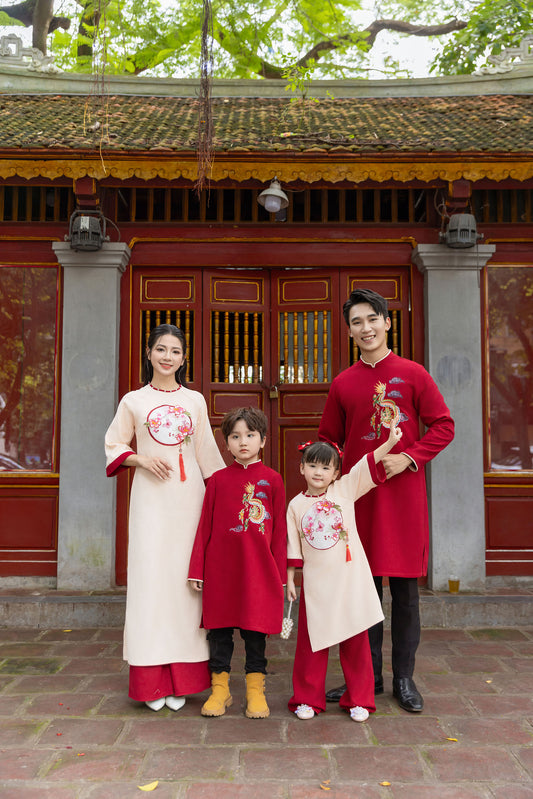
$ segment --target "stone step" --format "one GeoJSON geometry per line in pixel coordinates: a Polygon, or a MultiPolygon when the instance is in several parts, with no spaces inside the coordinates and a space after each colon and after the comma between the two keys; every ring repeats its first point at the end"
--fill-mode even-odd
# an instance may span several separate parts
{"type": "MultiPolygon", "coordinates": [[[[106,627],[119,627],[123,625],[125,609],[125,592],[81,592],[46,590],[32,591],[6,591],[0,592],[0,627],[48,629],[70,628],[75,629],[106,627]]],[[[454,595],[426,590],[421,590],[421,612],[422,626],[428,628],[456,628],[525,626],[533,624],[533,589],[505,589],[482,593],[461,593],[454,595]]],[[[384,610],[387,620],[390,615],[390,597],[385,589],[384,610]]],[[[293,608],[292,617],[297,625],[297,611],[293,608]]]]}

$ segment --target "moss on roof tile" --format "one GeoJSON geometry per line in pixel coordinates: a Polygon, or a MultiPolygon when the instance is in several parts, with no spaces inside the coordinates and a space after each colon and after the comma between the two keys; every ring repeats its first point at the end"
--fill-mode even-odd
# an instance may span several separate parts
{"type": "MultiPolygon", "coordinates": [[[[424,97],[348,98],[292,102],[287,98],[213,98],[214,146],[216,152],[283,151],[342,154],[396,151],[469,152],[532,152],[533,97],[528,95],[491,95],[476,97],[424,97]]],[[[0,148],[64,148],[76,150],[96,149],[102,144],[108,150],[192,152],[196,149],[198,122],[198,101],[194,98],[126,96],[110,96],[104,108],[96,107],[87,114],[87,99],[82,96],[5,95],[0,98],[0,148]],[[105,120],[105,137],[101,140],[105,120]],[[94,131],[97,120],[101,125],[94,131]]]]}

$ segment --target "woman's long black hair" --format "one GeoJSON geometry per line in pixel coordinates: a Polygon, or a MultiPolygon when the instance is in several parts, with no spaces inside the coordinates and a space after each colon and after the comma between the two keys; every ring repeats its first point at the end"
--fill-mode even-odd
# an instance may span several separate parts
{"type": "Polygon", "coordinates": [[[151,330],[147,343],[143,366],[143,371],[144,385],[149,384],[153,377],[153,368],[148,356],[151,351],[161,337],[165,335],[171,335],[177,338],[180,342],[183,350],[184,360],[182,364],[176,372],[175,375],[176,382],[180,385],[186,386],[186,375],[187,363],[186,361],[187,349],[185,336],[181,329],[174,325],[170,324],[161,324],[151,330]]]}

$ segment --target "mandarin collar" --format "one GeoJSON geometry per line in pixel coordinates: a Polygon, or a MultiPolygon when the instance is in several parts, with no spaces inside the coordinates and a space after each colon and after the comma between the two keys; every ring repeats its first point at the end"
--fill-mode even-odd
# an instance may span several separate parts
{"type": "Polygon", "coordinates": [[[389,349],[386,354],[380,359],[374,363],[372,363],[365,361],[363,357],[361,356],[360,360],[367,366],[374,368],[379,364],[385,360],[392,352],[393,351],[389,349]]]}
{"type": "Polygon", "coordinates": [[[242,464],[235,459],[232,465],[233,466],[239,469],[246,470],[246,471],[252,468],[258,464],[262,464],[262,460],[258,459],[260,460],[254,462],[247,465],[242,464]]]}

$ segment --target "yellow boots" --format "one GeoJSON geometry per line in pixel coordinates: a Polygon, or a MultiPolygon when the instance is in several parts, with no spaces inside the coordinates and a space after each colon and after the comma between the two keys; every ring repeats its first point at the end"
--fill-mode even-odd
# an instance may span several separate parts
{"type": "Polygon", "coordinates": [[[224,715],[227,707],[231,706],[233,701],[229,689],[229,672],[223,672],[221,673],[212,673],[211,678],[212,681],[211,694],[202,707],[201,714],[205,716],[215,717],[224,715]]]}
{"type": "Polygon", "coordinates": [[[246,676],[246,699],[247,705],[245,713],[246,717],[251,718],[266,718],[271,714],[265,698],[264,691],[265,676],[261,673],[248,673],[246,676]]]}
{"type": "MultiPolygon", "coordinates": [[[[201,709],[201,715],[215,717],[224,715],[228,707],[232,704],[233,700],[229,690],[229,672],[212,673],[211,677],[212,683],[211,694],[201,709]]],[[[265,698],[264,691],[265,676],[261,673],[247,673],[246,678],[246,708],[245,715],[249,718],[266,718],[271,714],[265,698]]]]}

